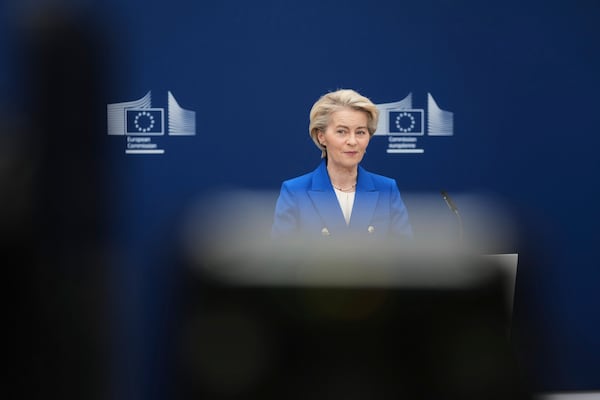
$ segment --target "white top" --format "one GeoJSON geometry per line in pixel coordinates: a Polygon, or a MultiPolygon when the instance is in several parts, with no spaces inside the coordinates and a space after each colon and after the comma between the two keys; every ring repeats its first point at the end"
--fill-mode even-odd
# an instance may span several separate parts
{"type": "Polygon", "coordinates": [[[353,205],[355,197],[355,191],[351,192],[347,192],[341,191],[335,188],[334,189],[335,193],[347,225],[349,225],[352,212],[353,205]]]}

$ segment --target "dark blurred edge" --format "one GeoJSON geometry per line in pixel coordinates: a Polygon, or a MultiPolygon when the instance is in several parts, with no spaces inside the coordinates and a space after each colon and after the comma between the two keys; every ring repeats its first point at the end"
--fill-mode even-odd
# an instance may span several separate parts
{"type": "Polygon", "coordinates": [[[106,191],[103,175],[105,159],[100,141],[102,136],[105,83],[101,59],[107,55],[102,36],[87,19],[54,9],[40,10],[17,26],[16,58],[18,87],[23,92],[15,97],[23,101],[15,107],[14,121],[2,125],[4,161],[0,174],[0,187],[2,203],[0,232],[5,270],[10,272],[8,281],[11,289],[12,341],[15,359],[9,380],[16,398],[107,399],[107,368],[109,349],[109,322],[107,316],[107,250],[105,217],[106,191]]]}

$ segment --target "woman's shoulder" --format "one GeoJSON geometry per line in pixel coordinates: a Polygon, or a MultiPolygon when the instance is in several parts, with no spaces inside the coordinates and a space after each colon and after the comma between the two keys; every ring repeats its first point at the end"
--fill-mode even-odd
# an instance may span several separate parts
{"type": "Polygon", "coordinates": [[[384,187],[397,186],[397,184],[394,178],[393,178],[378,174],[362,169],[362,171],[361,172],[365,174],[372,182],[374,186],[379,188],[384,187]]]}
{"type": "Polygon", "coordinates": [[[324,165],[325,165],[322,161],[317,168],[312,171],[296,177],[288,179],[283,182],[283,186],[290,188],[297,188],[295,189],[303,188],[307,189],[313,186],[314,180],[322,181],[327,174],[324,165]]]}
{"type": "Polygon", "coordinates": [[[291,188],[295,188],[308,187],[311,185],[314,172],[315,171],[313,171],[300,176],[288,179],[283,182],[283,185],[291,188]]]}

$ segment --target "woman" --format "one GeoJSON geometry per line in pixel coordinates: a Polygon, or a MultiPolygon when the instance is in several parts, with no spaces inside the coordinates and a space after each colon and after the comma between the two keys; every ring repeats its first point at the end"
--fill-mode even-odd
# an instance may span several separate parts
{"type": "Polygon", "coordinates": [[[272,233],[273,238],[291,238],[300,235],[312,238],[319,236],[337,237],[351,235],[378,237],[411,237],[412,233],[407,211],[394,180],[386,177],[368,172],[359,166],[370,140],[376,129],[379,115],[377,108],[369,99],[352,90],[339,90],[322,96],[313,106],[310,113],[310,135],[318,148],[322,151],[322,161],[314,172],[283,182],[275,211],[272,233]]]}

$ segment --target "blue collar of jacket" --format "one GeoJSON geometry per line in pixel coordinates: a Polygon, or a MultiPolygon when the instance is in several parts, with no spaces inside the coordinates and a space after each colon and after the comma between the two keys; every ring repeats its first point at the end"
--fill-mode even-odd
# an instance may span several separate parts
{"type": "Polygon", "coordinates": [[[379,196],[379,191],[377,191],[371,174],[359,166],[355,198],[349,226],[346,225],[344,218],[328,174],[325,160],[323,160],[313,174],[311,188],[308,193],[323,222],[324,225],[330,233],[338,232],[367,232],[368,228],[376,207],[379,196]]]}
{"type": "MultiPolygon", "coordinates": [[[[313,174],[311,190],[316,191],[333,191],[333,187],[327,171],[326,159],[323,159],[313,174]]],[[[375,190],[375,186],[371,175],[359,165],[358,170],[356,190],[358,192],[367,192],[375,190]]]]}

